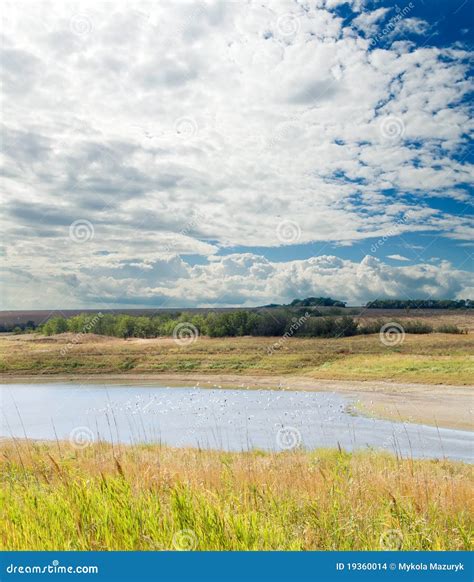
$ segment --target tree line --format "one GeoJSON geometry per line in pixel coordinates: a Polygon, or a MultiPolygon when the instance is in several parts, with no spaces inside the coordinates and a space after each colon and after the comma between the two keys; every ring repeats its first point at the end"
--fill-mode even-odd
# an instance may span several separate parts
{"type": "Polygon", "coordinates": [[[469,299],[453,300],[437,300],[433,299],[423,300],[424,299],[416,300],[386,299],[377,299],[366,304],[366,308],[397,309],[469,309],[474,308],[474,301],[469,299]]]}
{"type": "MultiPolygon", "coordinates": [[[[121,314],[82,314],[68,318],[56,317],[39,326],[38,331],[48,335],[70,332],[78,334],[92,333],[123,338],[139,337],[146,338],[173,336],[179,324],[187,326],[192,333],[212,337],[259,336],[316,337],[345,337],[363,334],[378,333],[384,322],[377,320],[363,323],[349,316],[338,317],[322,316],[316,312],[307,311],[302,314],[286,309],[273,309],[258,311],[243,310],[230,312],[210,312],[206,314],[195,314],[187,312],[172,314],[158,314],[150,316],[136,316],[121,314]]],[[[435,330],[431,325],[417,321],[404,321],[402,325],[407,333],[429,334],[435,330]]],[[[452,333],[460,333],[459,329],[453,326],[448,330],[438,330],[452,333]]]]}
{"type": "Polygon", "coordinates": [[[274,303],[264,306],[265,307],[273,308],[278,307],[321,307],[335,307],[346,308],[346,302],[338,300],[328,297],[309,297],[304,299],[294,299],[291,303],[287,304],[274,304],[274,303]]]}

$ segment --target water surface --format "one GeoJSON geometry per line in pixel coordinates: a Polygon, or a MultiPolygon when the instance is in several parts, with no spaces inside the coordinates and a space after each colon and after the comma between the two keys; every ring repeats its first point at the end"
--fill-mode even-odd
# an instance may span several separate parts
{"type": "Polygon", "coordinates": [[[88,441],[100,439],[126,443],[160,443],[181,447],[196,447],[240,451],[256,448],[275,451],[300,445],[308,449],[339,446],[348,450],[370,447],[384,449],[408,457],[457,459],[471,462],[473,457],[473,441],[471,432],[375,419],[351,413],[352,398],[335,393],[271,390],[212,389],[152,386],[54,384],[16,384],[0,386],[0,396],[3,409],[0,436],[40,439],[71,439],[80,446],[88,441]]]}

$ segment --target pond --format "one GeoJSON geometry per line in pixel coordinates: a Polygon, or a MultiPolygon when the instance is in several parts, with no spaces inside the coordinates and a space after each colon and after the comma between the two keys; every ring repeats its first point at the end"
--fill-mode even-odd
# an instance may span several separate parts
{"type": "Polygon", "coordinates": [[[471,432],[370,418],[353,412],[354,399],[337,393],[276,390],[211,389],[195,387],[139,386],[56,383],[52,384],[6,384],[0,386],[2,406],[1,436],[40,439],[69,439],[80,447],[97,440],[127,443],[161,443],[179,447],[195,447],[237,451],[256,449],[275,451],[291,449],[298,446],[308,449],[339,446],[348,451],[370,447],[395,452],[404,457],[425,458],[446,458],[472,462],[473,441],[471,432]]]}

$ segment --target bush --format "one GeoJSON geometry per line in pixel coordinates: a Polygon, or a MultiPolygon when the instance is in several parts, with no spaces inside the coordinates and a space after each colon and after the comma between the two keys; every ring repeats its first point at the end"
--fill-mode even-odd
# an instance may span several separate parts
{"type": "Polygon", "coordinates": [[[466,333],[465,330],[461,329],[456,325],[452,324],[444,324],[439,326],[436,330],[438,333],[455,334],[461,334],[466,333]]]}
{"type": "MultiPolygon", "coordinates": [[[[406,333],[419,334],[427,334],[433,332],[433,327],[426,323],[419,321],[395,321],[406,333]]],[[[359,334],[378,334],[383,326],[391,321],[377,319],[373,321],[368,321],[360,325],[358,331],[359,334]]]]}
{"type": "Polygon", "coordinates": [[[280,309],[272,309],[271,311],[259,312],[254,314],[254,318],[252,318],[250,335],[258,336],[282,336],[292,324],[292,317],[295,317],[293,312],[280,309]]]}
{"type": "Polygon", "coordinates": [[[56,317],[49,320],[42,326],[42,330],[45,335],[49,336],[55,334],[59,334],[68,331],[68,320],[60,317],[56,317]]]}
{"type": "Polygon", "coordinates": [[[419,321],[406,321],[402,323],[398,322],[402,326],[406,333],[417,334],[428,334],[433,332],[433,327],[426,323],[419,321]]]}
{"type": "Polygon", "coordinates": [[[301,326],[296,335],[306,337],[343,337],[356,335],[358,330],[358,324],[353,318],[349,317],[336,318],[326,317],[321,317],[315,318],[311,317],[301,326]]]}
{"type": "Polygon", "coordinates": [[[386,322],[382,320],[374,320],[372,321],[368,321],[363,323],[359,325],[359,333],[365,335],[374,334],[378,334],[383,326],[386,322]]]}

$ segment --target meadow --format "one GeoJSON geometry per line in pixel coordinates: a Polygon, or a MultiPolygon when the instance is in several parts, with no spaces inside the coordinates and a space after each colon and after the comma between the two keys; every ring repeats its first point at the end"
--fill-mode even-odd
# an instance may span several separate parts
{"type": "Polygon", "coordinates": [[[24,441],[6,441],[1,444],[1,504],[0,536],[2,549],[17,550],[343,550],[458,550],[471,548],[473,528],[472,497],[473,474],[470,465],[444,461],[416,461],[368,451],[350,454],[339,450],[294,451],[270,454],[255,451],[248,453],[227,453],[146,445],[122,446],[98,443],[78,449],[67,443],[35,443],[24,441]]]}
{"type": "MultiPolygon", "coordinates": [[[[0,442],[1,506],[0,534],[2,549],[37,550],[385,550],[470,550],[473,530],[472,465],[444,460],[416,460],[369,450],[350,453],[340,450],[232,453],[136,444],[128,446],[95,442],[82,448],[67,442],[46,443],[21,440],[0,442]]],[[[304,390],[307,383],[339,382],[342,390],[359,390],[362,384],[381,393],[368,392],[366,402],[379,403],[375,413],[399,419],[405,404],[410,417],[423,422],[431,405],[439,422],[449,410],[444,426],[454,426],[464,413],[461,428],[473,428],[468,414],[473,373],[472,317],[455,314],[429,317],[435,326],[464,324],[469,333],[406,334],[403,340],[389,347],[382,342],[378,333],[336,338],[231,337],[223,338],[196,337],[181,343],[169,338],[120,338],[80,333],[66,333],[48,336],[37,333],[0,335],[0,370],[5,383],[65,380],[98,382],[113,379],[124,384],[162,378],[190,381],[203,378],[216,385],[224,378],[275,388],[277,378],[304,390]],[[392,412],[383,411],[385,404],[392,406],[392,412]]]]}
{"type": "Polygon", "coordinates": [[[473,333],[459,335],[436,333],[422,335],[406,334],[403,342],[392,347],[384,345],[377,334],[339,338],[294,338],[284,341],[277,337],[198,338],[189,343],[179,344],[171,338],[124,339],[86,334],[66,333],[48,337],[37,334],[0,336],[0,370],[5,378],[34,375],[39,376],[70,375],[81,376],[98,374],[106,377],[111,374],[130,375],[171,374],[190,375],[202,374],[213,376],[221,374],[250,375],[257,377],[298,375],[314,379],[337,380],[386,380],[431,384],[470,385],[474,376],[474,346],[473,333]]]}

